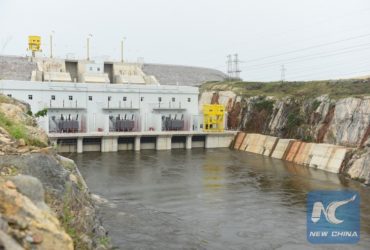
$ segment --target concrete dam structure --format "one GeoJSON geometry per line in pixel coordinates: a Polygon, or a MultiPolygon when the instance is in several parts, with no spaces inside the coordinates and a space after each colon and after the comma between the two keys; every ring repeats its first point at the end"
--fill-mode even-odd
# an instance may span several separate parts
{"type": "Polygon", "coordinates": [[[28,58],[24,57],[14,56],[0,56],[0,79],[30,81],[31,79],[32,71],[36,70],[37,68],[37,63],[35,62],[31,62],[28,58]]]}
{"type": "Polygon", "coordinates": [[[189,66],[174,65],[164,64],[143,64],[143,70],[146,74],[153,75],[157,78],[160,83],[166,85],[171,85],[176,84],[190,86],[198,86],[205,82],[214,81],[223,81],[228,78],[223,72],[214,69],[208,68],[189,66]]]}
{"type": "Polygon", "coordinates": [[[173,85],[198,86],[205,82],[212,81],[221,81],[225,80],[227,76],[222,72],[218,70],[208,68],[189,66],[158,64],[127,63],[106,61],[101,63],[90,60],[59,59],[53,58],[34,58],[32,61],[29,57],[13,56],[0,56],[0,79],[7,80],[39,81],[56,82],[116,83],[130,84],[152,84],[173,85]]]}
{"type": "Polygon", "coordinates": [[[236,137],[234,143],[234,149],[263,155],[292,162],[297,164],[311,167],[334,173],[340,173],[342,165],[346,157],[346,154],[353,149],[336,145],[320,143],[308,143],[291,139],[280,139],[277,137],[259,134],[248,133],[239,132],[236,137]]]}

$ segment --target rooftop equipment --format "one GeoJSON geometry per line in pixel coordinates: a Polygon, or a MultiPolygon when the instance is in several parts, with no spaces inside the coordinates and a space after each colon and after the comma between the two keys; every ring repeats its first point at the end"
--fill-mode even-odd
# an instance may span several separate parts
{"type": "Polygon", "coordinates": [[[35,57],[35,53],[41,51],[41,38],[40,36],[30,35],[28,38],[28,51],[29,49],[32,53],[32,57],[35,57]]]}

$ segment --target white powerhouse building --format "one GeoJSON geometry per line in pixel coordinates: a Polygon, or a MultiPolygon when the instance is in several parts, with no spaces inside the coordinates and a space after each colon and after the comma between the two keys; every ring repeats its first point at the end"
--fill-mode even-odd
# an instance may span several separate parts
{"type": "Polygon", "coordinates": [[[149,85],[95,83],[51,82],[37,82],[6,80],[0,80],[0,92],[29,104],[33,113],[47,109],[47,116],[39,118],[39,125],[49,133],[83,133],[123,131],[194,131],[199,130],[198,88],[186,86],[149,85]]]}

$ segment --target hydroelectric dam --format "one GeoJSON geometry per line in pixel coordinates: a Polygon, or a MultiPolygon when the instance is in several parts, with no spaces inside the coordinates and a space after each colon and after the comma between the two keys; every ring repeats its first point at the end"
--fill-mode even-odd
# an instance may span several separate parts
{"type": "MultiPolygon", "coordinates": [[[[338,174],[350,148],[319,143],[309,143],[259,134],[239,132],[228,127],[228,113],[226,107],[232,105],[228,98],[219,99],[221,104],[199,100],[199,88],[193,85],[161,84],[161,75],[148,75],[140,65],[117,62],[104,62],[39,59],[32,62],[33,67],[23,69],[30,70],[29,77],[16,79],[11,75],[0,80],[0,90],[2,94],[27,104],[38,125],[47,133],[51,147],[61,154],[74,160],[96,202],[100,209],[103,226],[108,230],[113,246],[119,249],[301,249],[368,249],[370,245],[370,200],[368,187],[338,174]],[[331,246],[310,244],[307,240],[307,194],[313,190],[357,191],[361,200],[360,225],[361,240],[355,245],[331,246]]],[[[152,67],[150,72],[154,74],[161,67],[152,67]]]]}

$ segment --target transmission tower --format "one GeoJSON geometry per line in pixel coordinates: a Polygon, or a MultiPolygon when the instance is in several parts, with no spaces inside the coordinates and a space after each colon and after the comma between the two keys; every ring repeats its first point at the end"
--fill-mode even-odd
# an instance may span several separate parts
{"type": "Polygon", "coordinates": [[[227,69],[228,79],[231,80],[232,78],[233,71],[232,60],[232,55],[228,55],[227,58],[227,69]]]}
{"type": "Polygon", "coordinates": [[[239,60],[237,52],[236,54],[234,54],[234,78],[236,79],[240,79],[240,75],[241,69],[240,71],[239,65],[240,61],[239,60]]]}
{"type": "Polygon", "coordinates": [[[284,82],[285,80],[285,75],[286,69],[284,65],[281,65],[281,82],[284,82]]]}
{"type": "Polygon", "coordinates": [[[229,54],[227,57],[227,69],[228,79],[230,80],[234,79],[239,80],[241,71],[239,67],[239,66],[241,62],[239,59],[239,58],[237,53],[233,55],[229,54]]]}

